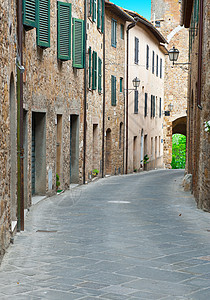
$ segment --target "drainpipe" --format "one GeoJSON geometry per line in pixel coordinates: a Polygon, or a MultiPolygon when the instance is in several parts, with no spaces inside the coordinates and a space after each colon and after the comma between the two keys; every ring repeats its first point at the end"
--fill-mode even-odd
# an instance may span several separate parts
{"type": "Polygon", "coordinates": [[[85,34],[84,45],[84,53],[85,51],[84,60],[84,99],[84,123],[84,127],[83,132],[84,130],[83,143],[83,184],[85,184],[86,180],[85,172],[86,170],[86,124],[87,114],[86,110],[87,96],[87,77],[86,70],[87,72],[86,63],[86,56],[87,32],[87,0],[85,0],[84,3],[84,30],[85,34]]]}
{"type": "Polygon", "coordinates": [[[202,64],[202,59],[203,41],[203,0],[200,0],[200,5],[199,9],[200,13],[199,20],[199,41],[198,58],[198,80],[197,97],[197,104],[198,108],[202,110],[201,99],[201,88],[202,64]]]}
{"type": "Polygon", "coordinates": [[[128,25],[126,30],[127,36],[127,55],[126,59],[127,61],[126,78],[126,150],[125,165],[126,163],[125,173],[128,174],[128,88],[129,70],[129,30],[133,28],[136,24],[138,22],[138,18],[134,18],[135,21],[131,23],[128,25]]]}
{"type": "Polygon", "coordinates": [[[22,46],[22,36],[23,32],[22,17],[22,1],[17,0],[17,32],[18,38],[17,57],[16,61],[17,73],[17,231],[24,231],[24,185],[23,162],[24,156],[23,143],[23,76],[24,68],[22,67],[23,63],[22,46]]]}
{"type": "Polygon", "coordinates": [[[105,0],[104,0],[102,5],[104,5],[104,10],[103,27],[103,114],[102,137],[102,179],[105,175],[105,163],[104,159],[105,147],[105,57],[106,52],[105,43],[105,0]]]}

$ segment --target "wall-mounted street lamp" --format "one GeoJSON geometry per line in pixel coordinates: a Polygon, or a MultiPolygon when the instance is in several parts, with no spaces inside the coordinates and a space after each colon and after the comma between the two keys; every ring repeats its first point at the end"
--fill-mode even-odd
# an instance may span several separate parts
{"type": "Polygon", "coordinates": [[[175,63],[176,60],[177,62],[179,55],[179,50],[173,46],[173,48],[169,50],[167,55],[169,55],[169,60],[173,62],[173,65],[185,65],[192,64],[188,62],[184,63],[175,63]]]}
{"type": "Polygon", "coordinates": [[[136,90],[140,85],[140,79],[136,77],[132,80],[133,85],[135,89],[136,90]]]}
{"type": "Polygon", "coordinates": [[[173,105],[171,102],[168,106],[168,111],[164,111],[163,114],[166,116],[170,116],[170,113],[173,109],[173,105]]]}

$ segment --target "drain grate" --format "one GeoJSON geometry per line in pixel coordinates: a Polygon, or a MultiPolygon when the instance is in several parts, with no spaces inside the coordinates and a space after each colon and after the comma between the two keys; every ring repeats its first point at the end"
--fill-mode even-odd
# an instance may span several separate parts
{"type": "Polygon", "coordinates": [[[56,230],[38,230],[35,232],[39,232],[50,233],[56,233],[58,231],[56,230]]]}

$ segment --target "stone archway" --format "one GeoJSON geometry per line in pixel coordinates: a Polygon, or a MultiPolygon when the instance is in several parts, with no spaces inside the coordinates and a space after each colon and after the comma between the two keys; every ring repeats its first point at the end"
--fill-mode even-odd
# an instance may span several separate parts
{"type": "Polygon", "coordinates": [[[186,136],[186,128],[187,120],[187,116],[181,116],[183,117],[178,118],[173,121],[172,122],[172,134],[174,134],[178,133],[186,136]]]}

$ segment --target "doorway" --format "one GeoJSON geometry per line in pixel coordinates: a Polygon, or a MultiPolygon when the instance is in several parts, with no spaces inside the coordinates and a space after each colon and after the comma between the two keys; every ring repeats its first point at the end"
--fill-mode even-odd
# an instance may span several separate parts
{"type": "Polygon", "coordinates": [[[63,176],[62,167],[62,115],[57,114],[57,124],[56,141],[56,175],[57,173],[59,177],[60,187],[58,187],[62,189],[63,176]]]}
{"type": "Polygon", "coordinates": [[[112,169],[112,157],[111,152],[112,148],[111,139],[111,129],[109,129],[111,128],[107,129],[106,134],[106,173],[107,175],[111,175],[112,169]]]}
{"type": "Polygon", "coordinates": [[[134,136],[133,141],[133,171],[135,171],[136,173],[137,169],[137,136],[134,136]]]}
{"type": "Polygon", "coordinates": [[[98,124],[93,124],[93,147],[92,152],[93,150],[92,163],[92,168],[95,169],[99,169],[99,155],[98,138],[98,124]]]}
{"type": "Polygon", "coordinates": [[[32,195],[45,195],[46,191],[46,114],[44,113],[36,112],[32,112],[32,156],[31,160],[32,176],[32,195]]]}
{"type": "Polygon", "coordinates": [[[70,183],[79,183],[79,116],[77,115],[70,115],[70,183]]]}

